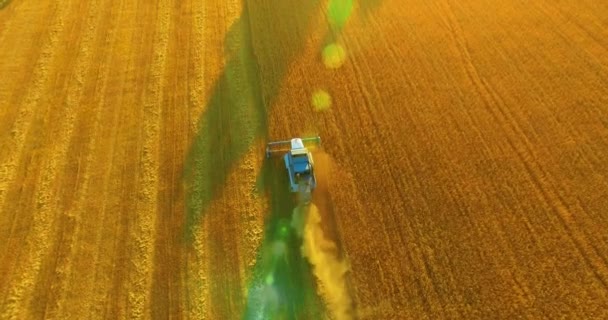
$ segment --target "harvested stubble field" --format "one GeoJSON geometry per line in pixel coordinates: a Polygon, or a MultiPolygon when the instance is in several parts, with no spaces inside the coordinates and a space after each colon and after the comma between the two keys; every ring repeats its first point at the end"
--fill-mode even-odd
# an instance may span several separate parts
{"type": "Polygon", "coordinates": [[[436,319],[441,318],[482,319],[549,318],[608,319],[608,15],[608,1],[371,0],[345,1],[330,10],[336,1],[250,0],[177,1],[77,0],[54,1],[0,1],[0,319],[177,318],[231,319],[236,318],[436,319]],[[319,185],[309,210],[294,208],[279,161],[264,160],[264,145],[267,140],[319,133],[323,140],[323,152],[316,152],[319,185]],[[321,51],[331,42],[345,50],[323,62],[321,51]],[[323,109],[312,106],[317,91],[326,92],[323,109]]]}

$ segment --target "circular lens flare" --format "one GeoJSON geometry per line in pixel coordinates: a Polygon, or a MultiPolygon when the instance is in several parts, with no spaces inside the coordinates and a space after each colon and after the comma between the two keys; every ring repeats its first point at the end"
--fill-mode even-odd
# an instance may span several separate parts
{"type": "Polygon", "coordinates": [[[315,110],[316,111],[321,112],[319,111],[324,111],[330,108],[332,101],[331,96],[326,91],[322,90],[318,90],[313,93],[312,98],[312,104],[315,110]]]}
{"type": "Polygon", "coordinates": [[[330,69],[336,69],[342,66],[345,61],[346,57],[346,53],[343,47],[337,43],[333,43],[328,45],[324,48],[322,52],[322,56],[323,62],[326,67],[330,69]]]}

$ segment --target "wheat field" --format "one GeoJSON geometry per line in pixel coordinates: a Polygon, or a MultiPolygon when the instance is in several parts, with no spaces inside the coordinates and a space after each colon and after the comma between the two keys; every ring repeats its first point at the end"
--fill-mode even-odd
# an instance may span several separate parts
{"type": "Polygon", "coordinates": [[[376,0],[225,0],[179,1],[73,0],[57,1],[0,0],[0,319],[55,318],[59,319],[140,318],[248,319],[603,319],[608,318],[608,14],[608,3],[600,1],[376,0]],[[264,150],[267,141],[319,134],[323,142],[315,154],[318,184],[311,207],[296,207],[286,187],[286,174],[280,160],[265,159],[264,150]]]}

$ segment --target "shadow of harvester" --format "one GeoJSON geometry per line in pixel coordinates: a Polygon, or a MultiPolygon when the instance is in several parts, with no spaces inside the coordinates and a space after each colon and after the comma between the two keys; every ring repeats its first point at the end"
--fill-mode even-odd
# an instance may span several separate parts
{"type": "Polygon", "coordinates": [[[185,238],[191,242],[193,228],[200,223],[203,214],[212,200],[225,185],[229,171],[240,161],[256,139],[266,140],[268,108],[276,96],[289,64],[300,50],[305,42],[305,35],[312,16],[319,8],[319,1],[286,1],[282,0],[264,1],[244,0],[241,17],[233,25],[227,35],[226,50],[228,57],[226,67],[216,83],[211,97],[203,114],[198,123],[199,130],[193,141],[185,160],[183,176],[186,195],[186,216],[183,230],[185,238]]]}
{"type": "Polygon", "coordinates": [[[8,6],[8,4],[12,1],[10,0],[0,0],[0,10],[3,9],[8,6]]]}
{"type": "MultiPolygon", "coordinates": [[[[214,88],[205,110],[198,122],[198,131],[187,154],[184,166],[183,176],[186,205],[186,214],[182,233],[188,244],[193,241],[193,232],[200,223],[211,202],[225,186],[229,172],[238,163],[257,140],[267,141],[267,123],[269,109],[277,95],[290,63],[304,46],[312,17],[322,9],[320,0],[243,0],[243,10],[241,16],[229,30],[226,40],[227,63],[214,88]]],[[[268,192],[270,201],[270,212],[266,221],[264,238],[249,280],[248,288],[249,296],[245,300],[240,289],[232,289],[229,279],[230,275],[211,275],[214,279],[206,279],[210,283],[214,283],[211,304],[227,306],[221,310],[241,312],[244,319],[255,318],[259,312],[288,319],[309,318],[320,318],[324,311],[316,292],[310,266],[300,253],[301,238],[292,232],[284,232],[289,228],[293,205],[287,186],[284,168],[267,160],[262,170],[261,179],[264,183],[260,187],[268,192]],[[273,303],[272,298],[281,296],[287,304],[273,303]],[[260,288],[271,288],[275,291],[251,294],[260,288]],[[277,259],[277,250],[282,251],[281,259],[277,259]],[[269,299],[261,301],[257,298],[269,299]]],[[[227,261],[212,261],[209,263],[222,265],[227,261]]]]}
{"type": "MultiPolygon", "coordinates": [[[[186,156],[183,174],[186,208],[182,234],[186,244],[192,244],[194,231],[208,212],[209,205],[225,186],[229,172],[245,155],[256,140],[267,140],[267,119],[269,108],[276,96],[289,64],[303,47],[312,15],[320,9],[318,1],[297,1],[273,0],[269,1],[243,0],[243,10],[239,19],[231,26],[226,39],[227,63],[213,89],[212,95],[198,123],[198,131],[186,156]]],[[[233,290],[230,286],[232,274],[212,275],[215,279],[208,279],[214,288],[211,299],[214,305],[227,307],[225,311],[237,314],[248,309],[241,290],[233,290]]],[[[284,203],[271,200],[271,211],[278,212],[285,208],[284,203]]],[[[271,222],[266,226],[266,233],[276,230],[277,223],[271,222]]],[[[272,183],[265,183],[260,189],[273,189],[272,183]]],[[[212,264],[222,265],[228,261],[211,261],[212,264]]],[[[278,190],[275,196],[281,196],[278,190]]]]}

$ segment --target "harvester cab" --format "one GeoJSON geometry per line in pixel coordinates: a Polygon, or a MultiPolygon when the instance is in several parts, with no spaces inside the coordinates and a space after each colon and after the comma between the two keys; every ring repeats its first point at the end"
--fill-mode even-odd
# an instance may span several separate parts
{"type": "Polygon", "coordinates": [[[306,146],[312,144],[316,146],[320,145],[321,140],[319,136],[308,138],[295,138],[288,140],[271,142],[267,144],[266,155],[268,158],[277,153],[284,153],[283,157],[285,166],[287,170],[290,182],[290,192],[299,194],[302,201],[306,203],[310,202],[312,192],[316,186],[316,178],[314,172],[314,163],[313,158],[309,150],[306,146]],[[285,148],[288,144],[290,148],[285,148]]]}

